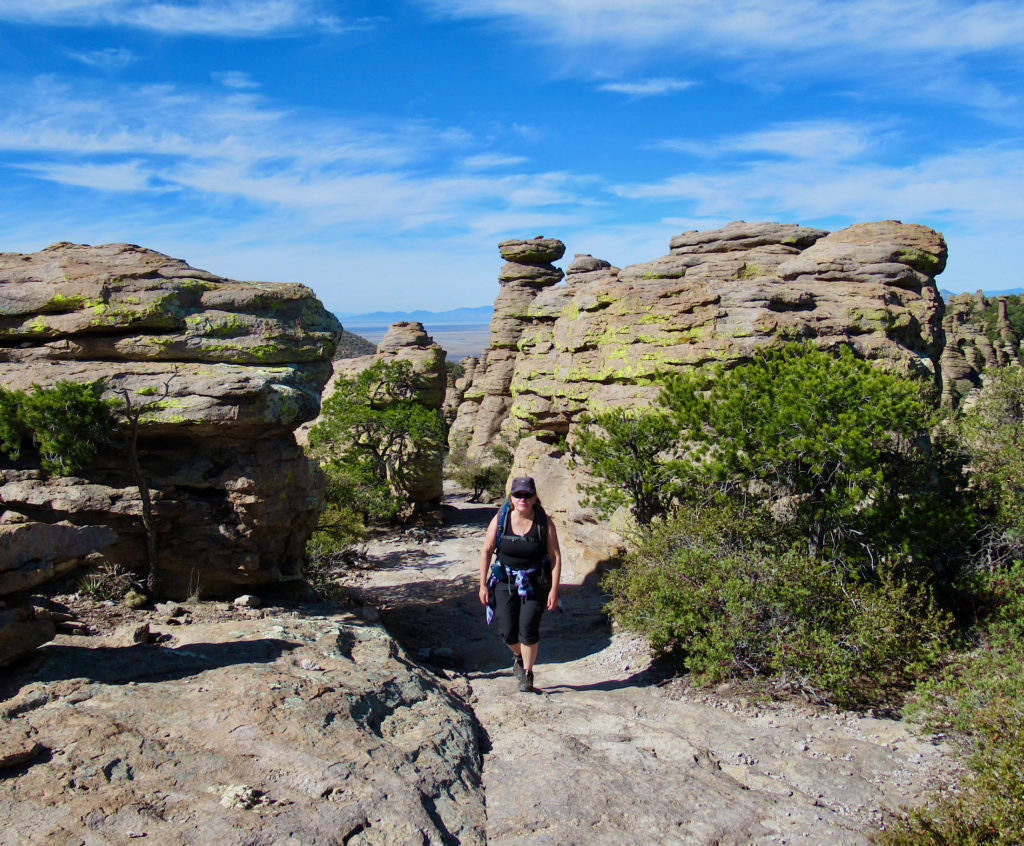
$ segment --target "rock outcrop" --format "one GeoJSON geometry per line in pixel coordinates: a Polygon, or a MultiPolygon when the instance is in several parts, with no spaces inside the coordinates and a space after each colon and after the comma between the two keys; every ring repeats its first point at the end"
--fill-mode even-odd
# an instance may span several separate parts
{"type": "Polygon", "coordinates": [[[684,233],[672,239],[667,256],[621,269],[588,255],[577,255],[562,286],[548,270],[541,284],[516,289],[514,298],[506,294],[511,281],[533,276],[502,269],[491,343],[455,425],[472,430],[472,448],[480,448],[498,433],[518,445],[513,473],[537,476],[545,507],[557,520],[568,553],[569,577],[584,575],[618,548],[618,535],[578,503],[577,482],[584,479],[558,446],[583,411],[612,406],[640,406],[652,403],[660,390],[653,381],[661,375],[717,363],[726,366],[749,358],[757,349],[789,339],[809,339],[824,349],[848,344],[862,357],[894,370],[939,382],[939,359],[943,348],[942,303],[933,279],[944,267],[947,253],[942,236],[924,226],[886,221],[855,225],[834,233],[790,224],[736,222],[716,231],[684,233]],[[483,397],[475,409],[469,401],[474,392],[483,397]]]}
{"type": "Polygon", "coordinates": [[[414,843],[483,844],[485,824],[478,728],[468,707],[433,675],[414,664],[383,629],[326,607],[256,611],[226,608],[204,619],[200,606],[186,605],[171,620],[154,612],[101,639],[61,635],[33,658],[32,676],[6,677],[0,710],[0,775],[5,787],[0,802],[4,843],[126,843],[135,838],[162,844],[346,843],[355,846],[414,843]]]}
{"type": "MultiPolygon", "coordinates": [[[[295,284],[237,282],[203,271],[159,253],[122,243],[97,247],[60,243],[33,254],[0,254],[0,374],[7,389],[30,389],[63,381],[102,381],[105,396],[123,411],[126,396],[134,408],[145,408],[139,423],[138,457],[153,500],[162,588],[170,597],[199,592],[212,595],[296,576],[322,500],[319,476],[295,441],[293,429],[319,412],[320,393],[331,372],[330,359],[341,328],[308,288],[295,284]]],[[[118,440],[105,450],[93,465],[69,477],[45,474],[27,447],[20,461],[0,462],[0,594],[28,589],[85,561],[134,566],[147,561],[140,494],[128,469],[127,446],[118,440]]]]}
{"type": "Polygon", "coordinates": [[[981,387],[985,372],[1004,367],[1020,366],[1024,361],[1024,331],[1020,331],[1010,319],[1009,312],[1011,306],[1016,313],[1024,315],[1024,296],[1000,296],[990,301],[979,291],[974,295],[964,294],[951,297],[947,303],[943,326],[946,342],[941,361],[944,400],[951,406],[969,397],[981,387]]]}
{"type": "Polygon", "coordinates": [[[510,386],[516,366],[520,342],[535,323],[530,308],[540,292],[555,285],[564,277],[563,271],[551,263],[564,256],[565,246],[560,240],[539,237],[529,240],[506,240],[498,245],[505,262],[499,273],[500,291],[496,299],[490,327],[491,341],[476,369],[472,388],[465,393],[455,431],[471,432],[469,447],[471,454],[483,451],[499,433],[511,410],[510,386]]]}

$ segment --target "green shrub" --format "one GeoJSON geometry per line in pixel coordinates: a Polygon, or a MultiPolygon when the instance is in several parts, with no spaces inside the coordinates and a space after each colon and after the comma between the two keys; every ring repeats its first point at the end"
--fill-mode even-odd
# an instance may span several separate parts
{"type": "Polygon", "coordinates": [[[737,677],[759,679],[767,685],[798,690],[816,699],[846,705],[883,702],[895,687],[905,687],[936,664],[944,649],[949,620],[934,607],[927,592],[882,567],[870,582],[857,575],[857,569],[762,543],[763,525],[755,515],[744,516],[732,507],[708,510],[696,519],[686,515],[650,526],[622,566],[607,575],[604,585],[612,596],[608,610],[623,626],[646,635],[657,653],[679,653],[699,684],[737,677]]]}
{"type": "Polygon", "coordinates": [[[110,440],[116,427],[109,403],[101,399],[103,388],[102,382],[80,383],[59,380],[51,389],[34,385],[32,392],[10,391],[0,388],[0,412],[4,416],[0,425],[0,449],[12,459],[19,458],[24,440],[30,438],[38,450],[42,467],[52,473],[66,475],[87,466],[110,440]]]}
{"type": "Polygon", "coordinates": [[[888,830],[875,837],[878,842],[892,846],[993,844],[997,846],[1018,846],[1024,829],[1024,563],[1018,561],[1012,566],[981,574],[972,590],[985,617],[976,631],[977,637],[972,649],[960,653],[938,677],[921,685],[921,699],[912,710],[927,730],[948,733],[964,757],[970,772],[959,792],[948,788],[932,798],[929,804],[896,820],[888,830]]]}
{"type": "Polygon", "coordinates": [[[574,462],[583,466],[600,481],[580,486],[584,494],[582,505],[595,507],[601,515],[607,517],[620,507],[628,507],[637,524],[642,527],[668,511],[683,486],[678,470],[671,461],[681,447],[678,428],[663,410],[634,410],[619,408],[612,408],[582,416],[570,446],[574,462]]]}
{"type": "Polygon", "coordinates": [[[955,454],[941,454],[928,435],[934,413],[921,383],[884,372],[842,347],[837,356],[801,342],[758,352],[755,359],[724,372],[687,374],[669,379],[661,399],[671,414],[679,440],[690,446],[674,467],[685,488],[706,487],[711,482],[741,498],[754,498],[776,508],[803,533],[811,556],[841,558],[870,568],[878,558],[899,554],[926,561],[950,548],[946,535],[956,526],[962,535],[969,535],[970,512],[964,506],[955,454]]]}
{"type": "Polygon", "coordinates": [[[471,491],[470,502],[479,502],[485,494],[493,500],[503,496],[511,465],[512,454],[508,448],[496,443],[488,450],[489,458],[471,457],[468,453],[468,438],[462,437],[452,442],[445,463],[445,474],[462,488],[471,491]]]}

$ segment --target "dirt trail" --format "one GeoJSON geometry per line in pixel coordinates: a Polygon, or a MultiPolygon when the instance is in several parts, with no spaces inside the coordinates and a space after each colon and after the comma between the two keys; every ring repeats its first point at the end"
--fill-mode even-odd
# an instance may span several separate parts
{"type": "Polygon", "coordinates": [[[833,714],[795,704],[755,705],[738,697],[689,692],[659,676],[641,639],[611,631],[601,611],[602,599],[594,583],[563,586],[564,613],[545,615],[535,694],[516,693],[508,650],[485,624],[476,589],[479,544],[494,508],[474,505],[454,493],[446,498],[444,529],[372,543],[366,551],[374,569],[350,573],[345,585],[366,603],[381,609],[385,623],[413,655],[442,669],[473,706],[484,735],[488,842],[505,846],[532,844],[865,844],[887,808],[913,803],[953,767],[942,748],[914,736],[902,722],[851,714],[833,714]]]}

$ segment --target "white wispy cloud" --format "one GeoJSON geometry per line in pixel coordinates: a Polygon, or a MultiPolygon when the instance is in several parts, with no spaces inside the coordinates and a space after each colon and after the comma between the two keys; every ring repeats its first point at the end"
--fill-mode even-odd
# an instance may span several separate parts
{"type": "Polygon", "coordinates": [[[255,89],[260,87],[259,83],[253,80],[248,73],[240,71],[221,71],[211,73],[212,79],[217,82],[226,87],[234,89],[255,89]]]}
{"type": "Polygon", "coordinates": [[[549,0],[542,5],[530,0],[419,0],[438,14],[460,18],[494,19],[512,23],[536,38],[581,46],[605,45],[634,48],[672,45],[681,50],[692,51],[708,48],[738,52],[752,49],[806,51],[839,46],[848,51],[937,51],[945,55],[997,49],[1012,49],[1024,44],[1024,7],[1016,0],[866,0],[856,3],[834,0],[749,0],[728,4],[707,0],[549,0]]]}
{"type": "Polygon", "coordinates": [[[464,130],[418,122],[363,124],[279,109],[251,92],[191,91],[169,86],[93,88],[42,78],[29,86],[3,90],[12,107],[0,121],[0,149],[18,153],[18,170],[52,182],[102,191],[131,191],[154,194],[175,191],[192,196],[241,201],[266,213],[286,212],[304,215],[312,225],[345,224],[360,229],[381,227],[397,232],[444,223],[465,231],[468,219],[480,211],[542,209],[577,202],[580,181],[571,174],[516,172],[512,166],[524,160],[474,149],[474,139],[464,130]],[[502,164],[501,173],[483,172],[502,164]]]}
{"type": "Polygon", "coordinates": [[[599,90],[624,94],[634,97],[645,97],[663,95],[678,92],[691,88],[695,83],[685,80],[661,77],[663,78],[652,78],[631,82],[621,82],[609,83],[599,86],[599,90]]]}
{"type": "Polygon", "coordinates": [[[785,123],[742,134],[698,141],[686,138],[665,140],[652,145],[656,148],[676,151],[705,158],[712,158],[735,153],[760,153],[807,160],[837,161],[856,157],[877,146],[883,141],[888,130],[883,125],[850,122],[838,120],[785,123]]]}
{"type": "Polygon", "coordinates": [[[84,64],[95,67],[107,72],[111,72],[123,69],[136,61],[137,57],[129,50],[125,48],[107,48],[88,52],[70,52],[68,55],[84,64]]]}
{"type": "Polygon", "coordinates": [[[481,153],[466,157],[462,162],[462,166],[467,170],[471,171],[486,170],[521,165],[527,161],[526,157],[497,153],[481,153]]]}
{"type": "Polygon", "coordinates": [[[161,2],[143,3],[131,0],[6,0],[0,6],[0,20],[64,26],[106,26],[129,27],[176,35],[212,35],[232,37],[259,37],[315,29],[337,32],[373,27],[380,19],[373,17],[346,19],[333,13],[332,5],[321,0],[201,0],[197,2],[161,2]]]}
{"type": "Polygon", "coordinates": [[[62,184],[99,190],[106,192],[116,192],[150,190],[154,187],[151,182],[152,173],[141,160],[112,163],[66,163],[52,162],[18,165],[18,169],[34,174],[42,179],[62,184]]]}
{"type": "Polygon", "coordinates": [[[977,147],[923,158],[911,164],[900,166],[870,161],[854,162],[817,161],[806,159],[755,160],[714,170],[682,172],[661,181],[618,185],[614,193],[627,200],[674,201],[697,218],[803,220],[840,216],[853,220],[896,218],[912,221],[944,220],[978,229],[988,224],[1024,226],[1024,214],[1019,199],[1024,191],[1024,147],[977,147]]]}

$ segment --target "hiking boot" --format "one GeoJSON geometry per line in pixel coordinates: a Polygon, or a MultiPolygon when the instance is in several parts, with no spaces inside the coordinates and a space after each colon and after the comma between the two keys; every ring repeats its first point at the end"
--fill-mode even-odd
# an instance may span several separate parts
{"type": "Polygon", "coordinates": [[[519,679],[518,688],[518,692],[532,692],[534,689],[533,683],[534,679],[534,675],[532,670],[528,671],[524,671],[522,675],[519,679]]]}
{"type": "Polygon", "coordinates": [[[522,684],[525,673],[522,661],[522,657],[519,655],[514,655],[513,672],[517,681],[517,683],[522,684]]]}

